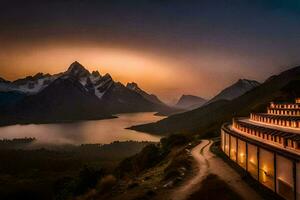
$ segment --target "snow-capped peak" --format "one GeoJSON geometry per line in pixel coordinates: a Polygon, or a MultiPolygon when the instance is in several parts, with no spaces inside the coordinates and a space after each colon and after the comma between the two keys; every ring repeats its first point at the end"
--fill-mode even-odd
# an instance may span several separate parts
{"type": "Polygon", "coordinates": [[[110,74],[107,73],[101,78],[106,80],[111,79],[112,81],[112,78],[110,74]]]}
{"type": "MultiPolygon", "coordinates": [[[[100,99],[102,99],[104,95],[112,91],[120,85],[124,87],[123,85],[114,81],[110,74],[106,73],[103,77],[98,71],[94,71],[91,73],[82,65],[79,62],[75,61],[69,67],[66,71],[59,74],[54,75],[39,73],[33,76],[29,76],[25,78],[16,80],[12,82],[8,82],[3,79],[0,79],[0,91],[17,91],[25,93],[29,95],[38,93],[46,88],[50,85],[59,83],[68,79],[75,84],[80,84],[84,90],[96,96],[100,99]]],[[[150,95],[140,89],[136,83],[128,83],[126,88],[133,90],[151,101],[157,103],[162,104],[155,95],[150,95]]]]}
{"type": "Polygon", "coordinates": [[[77,77],[89,76],[90,74],[90,72],[82,66],[79,62],[76,61],[72,63],[66,72],[67,75],[71,75],[77,77]]]}
{"type": "Polygon", "coordinates": [[[0,81],[1,84],[0,91],[17,91],[29,94],[34,94],[40,91],[46,87],[54,80],[60,76],[60,74],[54,75],[39,73],[35,74],[37,75],[32,76],[28,76],[24,78],[16,80],[12,82],[4,80],[5,81],[0,81]]]}
{"type": "Polygon", "coordinates": [[[0,83],[8,83],[10,82],[0,77],[0,83]]]}
{"type": "Polygon", "coordinates": [[[102,97],[110,87],[114,85],[114,82],[111,76],[108,73],[106,74],[102,77],[100,77],[98,81],[94,82],[95,94],[100,100],[102,97]]]}
{"type": "Polygon", "coordinates": [[[260,85],[260,83],[254,80],[243,79],[239,79],[237,83],[238,84],[240,84],[244,86],[245,87],[249,86],[251,88],[256,87],[260,85]]]}
{"type": "Polygon", "coordinates": [[[243,79],[239,79],[237,82],[221,91],[220,93],[210,100],[207,104],[208,104],[215,101],[223,99],[224,100],[231,100],[236,98],[244,94],[254,88],[260,85],[260,83],[254,80],[243,79]]]}
{"type": "Polygon", "coordinates": [[[132,82],[131,83],[127,83],[126,87],[129,89],[130,89],[139,93],[142,91],[137,84],[138,83],[132,82]]]}
{"type": "Polygon", "coordinates": [[[93,71],[92,74],[93,77],[101,77],[100,73],[98,72],[100,71],[93,71]]]}

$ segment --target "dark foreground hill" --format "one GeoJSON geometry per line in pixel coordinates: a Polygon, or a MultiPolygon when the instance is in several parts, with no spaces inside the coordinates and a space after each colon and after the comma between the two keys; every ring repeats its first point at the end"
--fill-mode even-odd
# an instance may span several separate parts
{"type": "Polygon", "coordinates": [[[147,132],[163,135],[167,135],[175,133],[196,134],[203,136],[211,136],[218,135],[221,124],[232,119],[235,116],[248,116],[251,111],[263,111],[270,101],[287,101],[299,96],[300,96],[300,67],[298,66],[275,76],[273,76],[268,79],[262,84],[239,97],[230,101],[225,100],[217,101],[197,109],[187,112],[171,116],[163,120],[153,123],[132,127],[132,129],[147,132]]]}

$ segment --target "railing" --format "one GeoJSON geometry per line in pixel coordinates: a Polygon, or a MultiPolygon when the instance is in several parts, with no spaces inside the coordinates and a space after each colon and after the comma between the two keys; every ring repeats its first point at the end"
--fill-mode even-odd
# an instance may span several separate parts
{"type": "Polygon", "coordinates": [[[247,125],[247,123],[240,123],[239,120],[234,119],[233,122],[232,126],[233,130],[240,132],[244,135],[252,137],[257,139],[261,141],[265,141],[281,147],[284,148],[292,149],[293,150],[300,151],[300,141],[295,141],[291,139],[287,139],[283,137],[278,134],[276,135],[271,133],[269,128],[263,128],[253,125],[247,125]]]}
{"type": "Polygon", "coordinates": [[[272,108],[268,108],[267,112],[268,114],[277,115],[292,116],[300,116],[300,109],[284,109],[272,108]]]}
{"type": "Polygon", "coordinates": [[[297,102],[295,103],[284,103],[280,104],[271,102],[270,104],[270,108],[285,109],[300,109],[300,104],[299,106],[300,100],[300,99],[295,101],[297,102]]]}
{"type": "MultiPolygon", "coordinates": [[[[272,115],[263,115],[252,113],[250,115],[250,119],[254,121],[265,123],[267,124],[280,126],[289,128],[293,128],[297,129],[300,128],[300,118],[293,118],[293,117],[285,119],[284,118],[280,118],[272,117],[272,115]]],[[[300,132],[300,129],[299,130],[300,132]]]]}

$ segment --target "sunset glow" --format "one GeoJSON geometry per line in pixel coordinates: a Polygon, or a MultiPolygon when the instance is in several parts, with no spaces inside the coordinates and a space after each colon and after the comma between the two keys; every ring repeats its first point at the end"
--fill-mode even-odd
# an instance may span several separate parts
{"type": "Polygon", "coordinates": [[[0,15],[0,180],[0,199],[61,200],[75,199],[86,200],[121,200],[155,199],[159,200],[238,199],[252,200],[273,199],[300,200],[300,11],[300,0],[246,0],[17,0],[1,0],[0,15]]]}
{"type": "Polygon", "coordinates": [[[114,79],[123,83],[130,82],[136,82],[150,93],[155,93],[168,102],[178,99],[182,94],[193,94],[206,98],[210,98],[217,94],[221,89],[234,83],[240,78],[254,79],[261,82],[265,80],[270,74],[276,74],[292,65],[298,65],[299,42],[296,35],[299,25],[295,17],[298,6],[291,4],[281,5],[266,5],[257,2],[252,5],[235,3],[225,7],[226,3],[221,3],[218,8],[211,1],[195,2],[193,4],[176,2],[171,7],[181,12],[173,12],[168,2],[159,2],[147,3],[143,1],[128,4],[120,2],[117,4],[96,2],[92,3],[83,2],[79,4],[63,3],[39,3],[31,4],[21,3],[16,7],[7,6],[0,14],[2,27],[8,27],[0,30],[0,41],[2,49],[0,53],[0,77],[11,80],[40,72],[53,74],[64,71],[75,60],[79,61],[90,70],[99,70],[101,74],[110,73],[114,79]],[[35,11],[31,14],[24,14],[26,9],[35,11]],[[218,15],[208,12],[213,9],[218,15]],[[225,9],[221,10],[223,4],[225,9]],[[273,26],[275,20],[277,24],[273,26]],[[157,12],[153,13],[154,8],[157,12]]]}

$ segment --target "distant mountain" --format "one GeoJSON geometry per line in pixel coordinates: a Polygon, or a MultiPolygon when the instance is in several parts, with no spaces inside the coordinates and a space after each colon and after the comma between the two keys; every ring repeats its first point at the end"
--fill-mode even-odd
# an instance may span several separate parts
{"type": "Polygon", "coordinates": [[[220,100],[231,100],[236,98],[251,90],[256,87],[260,85],[260,83],[254,80],[240,79],[237,82],[221,91],[221,92],[214,97],[205,104],[207,104],[220,100]]]}
{"type": "Polygon", "coordinates": [[[222,123],[231,121],[233,117],[240,116],[248,116],[250,112],[263,112],[266,106],[272,101],[290,101],[300,96],[300,66],[298,66],[266,80],[265,82],[242,95],[230,101],[228,100],[218,100],[194,110],[174,115],[157,122],[133,127],[130,129],[164,135],[177,133],[192,134],[196,134],[202,137],[209,137],[218,136],[219,134],[222,123]]]}
{"type": "Polygon", "coordinates": [[[21,101],[16,104],[13,108],[14,112],[18,118],[22,121],[32,120],[33,121],[37,119],[41,122],[44,122],[56,120],[67,120],[90,119],[105,118],[110,116],[109,112],[103,109],[102,103],[99,100],[95,95],[87,90],[76,78],[64,76],[59,78],[54,81],[47,87],[40,92],[36,94],[27,96],[21,101]]]}
{"type": "Polygon", "coordinates": [[[138,91],[126,86],[119,82],[115,82],[109,74],[102,76],[97,70],[91,73],[78,62],[73,62],[65,72],[54,75],[44,74],[40,73],[34,76],[30,76],[12,82],[0,80],[0,114],[2,124],[9,123],[38,123],[58,121],[86,119],[98,119],[111,117],[112,114],[127,112],[162,111],[171,109],[158,101],[154,101],[154,95],[149,95],[141,89],[138,91]],[[14,99],[13,103],[9,103],[8,99],[14,99]]]}
{"type": "Polygon", "coordinates": [[[181,97],[175,106],[175,107],[187,110],[192,110],[199,107],[203,105],[207,100],[204,99],[200,97],[191,95],[182,95],[181,97]]]}
{"type": "Polygon", "coordinates": [[[126,87],[131,90],[136,92],[141,95],[146,99],[152,102],[157,104],[161,104],[164,105],[164,104],[157,96],[153,94],[149,94],[141,89],[137,84],[138,83],[133,82],[131,83],[127,83],[126,87]]]}
{"type": "Polygon", "coordinates": [[[0,83],[5,83],[10,82],[0,77],[0,83]]]}
{"type": "Polygon", "coordinates": [[[60,74],[54,75],[52,75],[39,73],[33,76],[29,76],[25,78],[19,79],[12,82],[8,81],[2,82],[0,80],[0,92],[15,91],[22,92],[28,94],[33,94],[37,93],[46,87],[53,81],[60,76],[60,74]]]}
{"type": "Polygon", "coordinates": [[[4,108],[2,107],[8,107],[23,99],[26,95],[26,94],[17,90],[17,86],[16,86],[9,81],[6,80],[0,77],[0,110],[4,108]]]}

